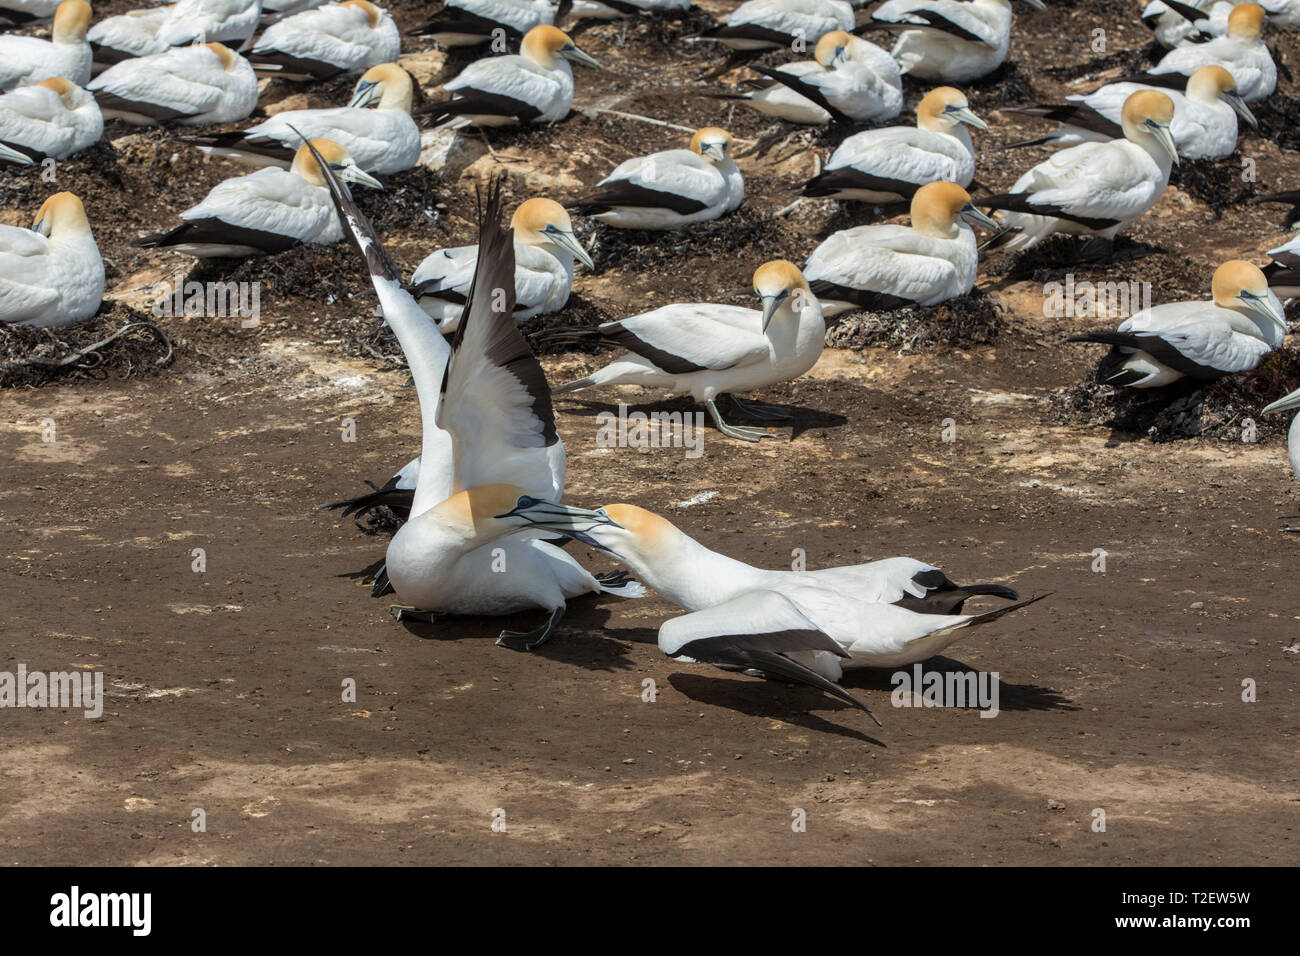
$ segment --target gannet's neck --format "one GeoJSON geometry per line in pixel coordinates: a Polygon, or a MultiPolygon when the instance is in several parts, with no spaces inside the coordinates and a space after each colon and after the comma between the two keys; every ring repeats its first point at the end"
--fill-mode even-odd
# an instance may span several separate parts
{"type": "Polygon", "coordinates": [[[756,586],[770,573],[710,550],[688,535],[665,522],[665,526],[671,529],[656,542],[653,552],[618,553],[618,558],[631,568],[638,578],[664,598],[688,611],[696,610],[718,604],[756,586]]]}

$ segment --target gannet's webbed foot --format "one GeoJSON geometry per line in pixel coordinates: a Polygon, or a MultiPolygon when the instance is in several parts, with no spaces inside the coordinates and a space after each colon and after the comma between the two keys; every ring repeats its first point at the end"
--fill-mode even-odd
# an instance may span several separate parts
{"type": "Polygon", "coordinates": [[[734,394],[729,394],[729,399],[736,410],[747,416],[761,420],[780,421],[788,421],[793,419],[793,413],[787,409],[769,405],[744,401],[734,394]]]}
{"type": "Polygon", "coordinates": [[[392,605],[389,609],[391,615],[398,621],[415,621],[423,623],[435,623],[439,618],[446,616],[436,612],[419,610],[413,607],[400,605],[392,605]]]}
{"type": "Polygon", "coordinates": [[[725,436],[751,442],[757,442],[764,438],[773,438],[778,437],[768,433],[763,428],[730,425],[723,421],[714,401],[710,400],[705,403],[719,431],[725,436]]]}
{"type": "Polygon", "coordinates": [[[502,631],[495,644],[517,651],[532,651],[546,642],[552,635],[558,623],[564,615],[565,609],[563,606],[552,611],[544,625],[536,630],[527,632],[502,631]]]}

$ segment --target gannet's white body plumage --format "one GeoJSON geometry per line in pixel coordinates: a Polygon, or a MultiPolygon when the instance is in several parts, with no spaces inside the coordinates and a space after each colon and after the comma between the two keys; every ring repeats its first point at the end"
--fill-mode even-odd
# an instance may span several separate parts
{"type": "MultiPolygon", "coordinates": [[[[515,318],[519,321],[558,311],[567,303],[572,287],[575,257],[579,257],[589,269],[595,265],[574,236],[572,223],[566,210],[552,199],[534,198],[521,204],[512,218],[515,270],[515,318]]],[[[474,245],[435,251],[423,260],[411,277],[411,291],[423,309],[436,320],[444,333],[454,332],[458,327],[475,273],[479,247],[474,245]]]]}
{"type": "Polygon", "coordinates": [[[420,35],[430,37],[444,47],[458,47],[473,46],[489,42],[494,38],[494,31],[499,31],[513,45],[535,26],[554,24],[554,11],[550,0],[450,0],[432,19],[416,31],[420,35]]]}
{"type": "MultiPolygon", "coordinates": [[[[973,81],[989,74],[1001,66],[1007,55],[1013,17],[1011,0],[889,0],[872,13],[872,22],[903,29],[891,51],[902,71],[922,80],[955,84],[973,81]]],[[[1029,0],[1031,6],[1043,10],[1042,0],[1029,0]]]]}
{"type": "MultiPolygon", "coordinates": [[[[1288,27],[1300,25],[1300,0],[1256,0],[1265,11],[1267,22],[1279,27],[1288,27]]],[[[1195,25],[1203,31],[1219,36],[1229,33],[1229,18],[1236,4],[1222,0],[1217,0],[1209,9],[1208,15],[1202,19],[1198,19],[1195,25]]]]}
{"type": "Polygon", "coordinates": [[[1231,260],[1218,267],[1212,281],[1213,301],[1193,301],[1165,304],[1141,310],[1124,321],[1115,333],[1099,332],[1072,336],[1069,340],[1111,345],[1111,351],[1098,369],[1097,382],[1122,387],[1159,388],[1187,377],[1208,382],[1226,375],[1252,370],[1265,355],[1282,345],[1288,328],[1282,305],[1259,268],[1242,260],[1231,260]]]}
{"type": "Polygon", "coordinates": [[[1268,48],[1261,38],[1266,11],[1256,3],[1243,3],[1234,8],[1228,19],[1228,33],[1202,43],[1185,43],[1169,52],[1148,73],[1154,76],[1190,75],[1203,66],[1212,65],[1222,66],[1234,76],[1238,90],[1245,101],[1252,102],[1264,99],[1276,91],[1277,69],[1268,48]]]}
{"type": "Polygon", "coordinates": [[[98,142],[103,132],[103,118],[94,98],[85,90],[60,77],[42,81],[37,85],[22,87],[0,95],[0,160],[25,165],[39,163],[46,158],[64,159],[98,142]]]}
{"type": "Polygon", "coordinates": [[[52,18],[61,0],[0,0],[0,27],[20,27],[46,22],[52,18]]]}
{"type": "Polygon", "coordinates": [[[341,73],[359,73],[377,65],[396,61],[400,55],[401,39],[397,27],[389,13],[366,0],[344,0],[289,16],[272,24],[258,39],[248,56],[254,66],[270,75],[292,79],[326,78],[341,73]]]}
{"type": "Polygon", "coordinates": [[[261,0],[180,0],[173,5],[134,10],[122,15],[107,18],[92,26],[86,37],[93,47],[95,63],[107,67],[124,59],[164,53],[171,47],[200,42],[221,42],[238,51],[245,46],[256,31],[261,13],[261,0]]]}
{"type": "Polygon", "coordinates": [[[613,0],[612,4],[603,3],[598,0],[574,0],[571,9],[571,15],[574,20],[589,19],[610,20],[648,14],[658,14],[688,11],[691,5],[691,0],[613,0]]]}
{"type": "Polygon", "coordinates": [[[0,91],[61,76],[80,86],[86,86],[91,76],[92,53],[86,37],[92,13],[90,5],[82,0],[63,0],[55,12],[51,39],[47,41],[36,37],[9,35],[0,35],[0,91]]]}
{"type": "Polygon", "coordinates": [[[94,65],[100,70],[127,59],[153,55],[167,51],[168,46],[158,39],[158,30],[171,16],[172,6],[157,6],[150,8],[140,9],[104,19],[91,26],[87,34],[87,39],[91,46],[94,65]]]}
{"type": "Polygon", "coordinates": [[[894,127],[860,132],[846,138],[832,153],[825,170],[803,185],[803,196],[831,198],[880,203],[911,199],[917,189],[934,181],[952,182],[965,188],[972,182],[975,169],[974,149],[966,125],[985,130],[988,126],[970,110],[966,96],[952,87],[940,87],[930,91],[918,104],[916,127],[894,127]]]}
{"type": "Polygon", "coordinates": [[[325,5],[329,0],[262,0],[263,13],[262,18],[264,23],[270,22],[325,5]]]}
{"type": "Polygon", "coordinates": [[[133,125],[157,125],[168,121],[190,126],[231,122],[247,118],[258,103],[257,76],[244,58],[218,42],[171,48],[165,53],[122,61],[99,74],[88,86],[106,118],[120,118],[133,125]]]}
{"type": "Polygon", "coordinates": [[[81,202],[73,193],[63,192],[50,197],[42,206],[31,229],[0,225],[0,322],[51,328],[68,326],[90,319],[100,307],[105,281],[104,266],[81,202]]]}
{"type": "Polygon", "coordinates": [[[737,209],[745,198],[743,177],[731,154],[731,136],[717,127],[706,127],[694,133],[688,149],[669,150],[627,160],[619,164],[610,175],[600,181],[592,193],[568,204],[569,208],[580,215],[590,216],[617,228],[660,230],[679,228],[692,223],[716,219],[737,209]]]}
{"type": "Polygon", "coordinates": [[[880,122],[894,118],[901,112],[903,96],[898,64],[888,52],[842,30],[835,30],[823,35],[816,45],[813,60],[799,61],[774,68],[753,67],[771,81],[769,85],[745,95],[746,101],[760,112],[801,124],[824,125],[834,120],[857,123],[880,122]]]}
{"type": "MultiPolygon", "coordinates": [[[[1161,0],[1152,0],[1143,9],[1140,15],[1141,21],[1151,29],[1158,43],[1167,49],[1172,49],[1184,41],[1200,35],[1195,20],[1173,9],[1161,0]]],[[[1196,10],[1201,13],[1208,9],[1212,0],[1186,0],[1185,6],[1196,10]]]]}
{"type": "MultiPolygon", "coordinates": [[[[1300,413],[1296,414],[1289,429],[1288,436],[1288,453],[1293,475],[1300,480],[1300,413]]],[[[1300,388],[1262,409],[1261,414],[1271,414],[1300,408],[1300,388]]],[[[1292,532],[1300,532],[1300,526],[1290,526],[1286,530],[1292,532]]]]}
{"type": "Polygon", "coordinates": [[[997,225],[972,205],[969,194],[955,183],[930,183],[917,191],[911,202],[912,227],[896,225],[865,225],[836,232],[814,250],[803,271],[828,318],[850,310],[887,311],[903,307],[933,305],[970,292],[979,266],[976,237],[968,222],[975,222],[996,230],[997,225]]]}
{"type": "Polygon", "coordinates": [[[853,31],[855,24],[853,9],[846,0],[746,0],[727,17],[723,25],[704,32],[703,37],[716,40],[732,49],[741,51],[783,48],[794,48],[795,43],[814,44],[825,34],[833,30],[853,31]]]}

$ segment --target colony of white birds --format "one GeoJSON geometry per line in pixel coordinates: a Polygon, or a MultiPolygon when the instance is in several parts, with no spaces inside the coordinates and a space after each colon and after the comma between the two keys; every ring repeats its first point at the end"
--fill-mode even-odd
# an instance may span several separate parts
{"type": "MultiPolygon", "coordinates": [[[[553,389],[515,322],[564,309],[578,263],[594,268],[570,217],[589,217],[609,228],[664,232],[729,215],[745,200],[745,185],[726,129],[702,127],[682,146],[627,160],[566,205],[540,195],[517,206],[506,227],[497,181],[485,186],[478,244],[432,251],[405,282],[345,184],[373,187],[419,163],[423,136],[564,120],[574,106],[574,65],[601,68],[560,26],[567,20],[684,15],[688,0],[449,0],[410,36],[446,47],[483,48],[484,55],[443,85],[444,95],[417,109],[393,17],[369,0],[182,0],[96,21],[86,0],[0,0],[0,28],[51,25],[48,35],[0,34],[0,165],[19,171],[66,158],[99,142],[107,122],[188,127],[178,142],[260,169],[222,181],[162,234],[139,237],[138,245],[206,259],[273,255],[304,243],[355,242],[414,378],[422,424],[421,453],[374,493],[342,503],[346,515],[385,506],[403,522],[374,573],[374,594],[396,593],[398,619],[542,610],[546,621],[533,632],[502,632],[498,644],[528,651],[550,638],[570,599],[594,591],[639,598],[647,586],[685,612],[661,625],[659,647],[671,656],[810,684],[866,710],[838,684],[844,666],[892,667],[929,658],[976,626],[1033,603],[1000,584],[956,585],[934,566],[905,557],[804,573],[756,569],[708,548],[651,511],[628,503],[592,509],[564,503],[565,453],[552,411],[552,395],[626,383],[689,395],[707,410],[721,435],[755,443],[772,432],[723,420],[718,398],[757,421],[780,421],[784,411],[737,398],[809,372],[823,352],[827,319],[847,311],[928,307],[971,293],[984,249],[1026,250],[1057,232],[1089,237],[1083,255],[1104,260],[1113,239],[1158,203],[1180,158],[1217,160],[1235,152],[1239,122],[1258,125],[1250,106],[1274,94],[1279,73],[1263,33],[1300,24],[1300,0],[1191,4],[1154,0],[1140,14],[1168,51],[1154,68],[1059,102],[1007,109],[1055,124],[1031,144],[1065,147],[1023,173],[1006,194],[980,195],[972,133],[989,129],[961,89],[1000,68],[1015,44],[1012,0],[887,0],[861,24],[846,0],[748,0],[692,42],[716,45],[730,67],[774,49],[793,53],[780,67],[749,66],[756,78],[743,92],[711,91],[783,122],[831,127],[843,134],[822,170],[801,187],[802,199],[908,206],[911,225],[870,223],[832,233],[800,267],[782,259],[756,265],[752,284],[759,308],[684,302],[557,337],[608,345],[626,352],[584,378],[553,389]],[[202,130],[250,117],[268,80],[306,83],[345,74],[359,77],[347,106],[287,111],[242,129],[202,130]],[[594,576],[563,550],[568,538],[586,543],[628,568],[594,576]],[[902,114],[905,75],[925,83],[914,124],[885,125],[902,114]],[[984,613],[964,613],[965,601],[990,595],[1014,602],[984,613]],[[892,51],[860,38],[862,26],[896,32],[892,51]],[[981,247],[972,226],[991,233],[981,247]]],[[[1159,304],[1132,315],[1115,330],[1072,337],[1109,346],[1098,380],[1120,388],[1150,388],[1250,371],[1288,335],[1282,300],[1300,294],[1300,236],[1272,250],[1266,268],[1232,259],[1214,271],[1211,299],[1159,304]]],[[[31,230],[0,225],[0,321],[53,329],[90,320],[101,306],[106,274],[82,201],[64,191],[46,199],[31,230]]],[[[1290,462],[1300,476],[1300,414],[1290,432],[1290,462]]],[[[1300,409],[1300,389],[1262,410],[1300,409]]]]}

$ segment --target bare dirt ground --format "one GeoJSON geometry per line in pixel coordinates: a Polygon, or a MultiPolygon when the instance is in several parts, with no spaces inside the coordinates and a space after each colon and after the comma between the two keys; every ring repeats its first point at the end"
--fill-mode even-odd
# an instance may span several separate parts
{"type": "MultiPolygon", "coordinates": [[[[262,281],[261,327],[226,318],[163,319],[178,356],[156,371],[150,341],[105,353],[106,367],[40,384],[11,367],[0,395],[0,670],[102,670],[109,698],[100,721],[57,709],[0,711],[0,861],[31,864],[828,863],[917,864],[1295,864],[1297,857],[1300,600],[1294,582],[1300,535],[1284,536],[1278,518],[1300,507],[1278,423],[1261,423],[1258,443],[1240,442],[1241,419],[1290,386],[1293,357],[1207,395],[1203,435],[1153,443],[1139,426],[1109,426],[1115,402],[1088,386],[1097,351],[1060,342],[1067,332],[1103,322],[1043,318],[1042,283],[1072,270],[1094,279],[1149,279],[1155,301],[1204,294],[1214,265],[1231,255],[1254,259],[1284,239],[1279,210],[1243,200],[1300,182],[1290,120],[1261,107],[1267,134],[1243,137],[1240,154],[1257,160],[1258,183],[1242,182],[1238,156],[1171,188],[1107,266],[1071,266],[1071,245],[1031,263],[991,260],[979,288],[997,308],[975,334],[936,324],[900,344],[828,350],[810,376],[760,397],[796,410],[795,426],[755,448],[707,433],[703,456],[597,448],[595,414],[618,404],[665,408],[653,392],[604,390],[558,400],[558,426],[569,450],[568,497],[581,503],[639,502],[714,547],[758,565],[785,567],[798,547],[813,568],[905,553],[941,565],[954,579],[1000,581],[1051,598],[971,634],[931,667],[999,672],[1002,713],[891,707],[888,673],[858,672],[845,680],[884,720],[884,729],[818,692],[670,661],[655,648],[656,627],[674,610],[661,599],[574,601],[558,638],[531,656],[501,650],[491,639],[530,617],[403,627],[347,575],[378,557],[387,542],[315,508],[384,478],[418,447],[417,410],[354,253],[345,246],[194,270],[192,277],[262,281]],[[191,832],[193,809],[206,810],[207,833],[191,832]],[[356,703],[339,700],[347,678],[357,682],[356,703]],[[205,549],[206,572],[192,571],[193,548],[205,549]],[[792,831],[794,810],[807,812],[807,832],[792,831]],[[1244,679],[1258,686],[1258,701],[1242,702],[1244,679]],[[343,419],[356,421],[356,442],[343,442],[343,419]],[[940,440],[950,417],[958,440],[940,440]]],[[[755,265],[778,254],[800,262],[828,229],[866,220],[870,211],[812,202],[774,220],[831,139],[817,131],[744,161],[750,200],[736,216],[677,236],[629,237],[582,225],[599,258],[558,323],[586,322],[745,288],[755,265]]],[[[501,170],[514,200],[538,190],[570,198],[628,155],[677,144],[685,134],[605,115],[577,116],[553,129],[492,133],[493,154],[469,140],[469,168],[407,173],[363,201],[406,270],[435,246],[474,241],[472,182],[501,170]]],[[[130,238],[161,227],[238,167],[197,157],[166,133],[112,128],[112,145],[62,165],[57,185],[10,173],[0,177],[5,222],[23,222],[55,187],[83,195],[110,269],[111,329],[132,309],[148,312],[152,286],[192,261],[129,248],[130,238]]],[[[1011,69],[971,90],[972,105],[994,128],[980,137],[978,181],[996,191],[1046,153],[995,149],[1034,133],[996,107],[1088,89],[1140,59],[1148,37],[1132,4],[1106,1],[1018,15],[1011,69]],[[1109,29],[1105,58],[1089,49],[1095,25],[1109,29]]],[[[579,43],[610,69],[578,72],[578,108],[601,106],[691,126],[719,122],[751,141],[769,127],[748,110],[702,96],[744,76],[699,86],[717,53],[678,41],[688,27],[646,24],[579,29],[579,43]]],[[[544,358],[552,383],[572,379],[605,358],[573,353],[544,358]]],[[[455,65],[436,53],[415,60],[427,92],[455,65]]],[[[1295,34],[1274,38],[1284,65],[1300,64],[1295,34]]],[[[426,12],[410,2],[395,7],[403,26],[426,12]]],[[[1297,88],[1284,78],[1277,101],[1284,113],[1297,88]]],[[[300,91],[272,85],[263,107],[300,91]]],[[[346,83],[309,99],[337,103],[346,83]]],[[[593,569],[607,560],[575,550],[593,569]]]]}

